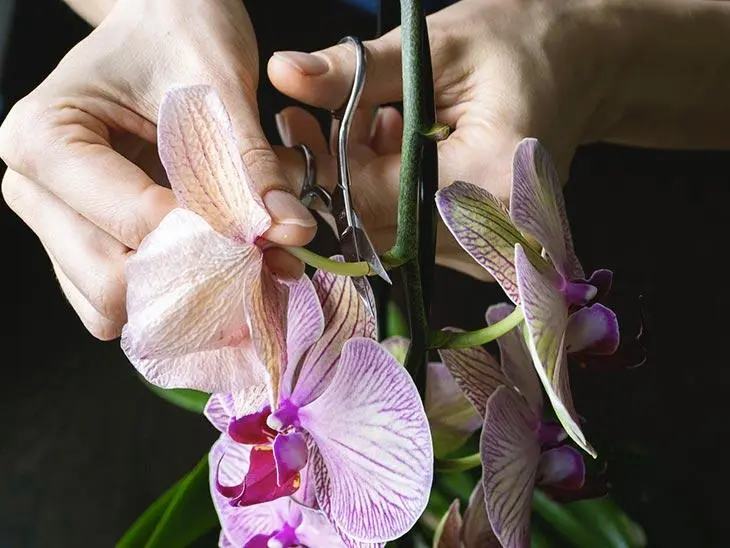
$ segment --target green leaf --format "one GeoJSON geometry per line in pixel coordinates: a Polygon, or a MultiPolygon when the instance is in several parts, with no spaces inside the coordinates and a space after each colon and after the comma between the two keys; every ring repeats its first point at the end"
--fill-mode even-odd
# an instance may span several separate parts
{"type": "Polygon", "coordinates": [[[642,548],[646,546],[647,542],[646,536],[641,526],[635,522],[609,497],[598,498],[568,503],[565,507],[586,525],[600,532],[605,539],[605,547],[610,548],[642,548]]]}
{"type": "Polygon", "coordinates": [[[387,307],[387,327],[386,338],[399,336],[408,338],[410,334],[407,321],[405,317],[395,302],[389,301],[387,307]]]}
{"type": "Polygon", "coordinates": [[[142,378],[142,380],[149,389],[162,398],[179,407],[195,413],[202,414],[210,395],[204,392],[190,389],[163,389],[152,384],[142,378]]]}
{"type": "Polygon", "coordinates": [[[588,548],[605,547],[605,542],[603,535],[584,524],[564,505],[551,500],[546,494],[539,489],[535,489],[533,497],[533,511],[542,518],[568,541],[570,545],[580,548],[588,548]]]}
{"type": "Polygon", "coordinates": [[[209,490],[209,475],[208,458],[207,453],[191,471],[167,491],[142,514],[118,543],[116,548],[182,548],[188,546],[194,541],[218,525],[218,518],[212,503],[209,490]]]}

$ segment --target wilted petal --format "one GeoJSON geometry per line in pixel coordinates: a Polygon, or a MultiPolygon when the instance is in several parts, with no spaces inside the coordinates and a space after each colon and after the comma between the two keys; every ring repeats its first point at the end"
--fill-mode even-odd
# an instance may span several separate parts
{"type": "Polygon", "coordinates": [[[347,535],[356,539],[377,542],[397,538],[411,528],[426,506],[433,474],[433,459],[432,444],[427,419],[417,390],[406,370],[372,339],[356,338],[347,342],[331,382],[318,398],[299,410],[301,426],[310,432],[325,463],[331,483],[330,498],[330,516],[347,535]]]}
{"type": "Polygon", "coordinates": [[[584,277],[583,270],[575,255],[564,203],[563,192],[557,174],[548,153],[535,138],[526,138],[519,143],[513,156],[513,179],[510,202],[510,215],[518,230],[535,238],[543,247],[560,273],[567,279],[584,277]]]}
{"type": "Polygon", "coordinates": [[[273,448],[276,466],[277,478],[277,483],[280,485],[285,484],[297,475],[307,463],[307,444],[304,435],[298,432],[293,432],[288,434],[279,433],[276,437],[273,444],[273,448]]]}
{"type": "Polygon", "coordinates": [[[435,457],[441,457],[458,448],[481,426],[482,420],[481,416],[463,393],[444,364],[436,362],[428,363],[425,400],[425,407],[431,430],[433,440],[435,457]]]}
{"type": "Polygon", "coordinates": [[[504,384],[505,380],[499,365],[489,352],[480,346],[466,349],[438,349],[439,355],[460,388],[479,414],[483,416],[487,400],[497,387],[504,384]]]}
{"type": "Polygon", "coordinates": [[[286,344],[285,340],[286,322],[287,288],[273,277],[266,266],[261,264],[258,272],[250,268],[245,274],[244,291],[246,310],[251,339],[257,355],[264,367],[268,375],[271,401],[272,405],[279,400],[279,385],[281,381],[282,368],[286,361],[286,344]]]}
{"type": "Polygon", "coordinates": [[[223,103],[215,89],[210,86],[197,85],[174,88],[166,93],[160,106],[158,128],[158,146],[160,158],[165,168],[173,190],[182,206],[200,215],[219,233],[239,241],[253,244],[255,239],[267,230],[272,222],[258,194],[254,192],[251,180],[245,169],[228,114],[223,103]]]}
{"type": "Polygon", "coordinates": [[[481,449],[483,468],[483,484],[487,511],[493,531],[505,548],[521,548],[530,545],[530,524],[532,496],[540,453],[540,449],[534,434],[537,419],[523,398],[510,388],[501,385],[489,399],[484,426],[481,437],[481,449]]]}
{"type": "Polygon", "coordinates": [[[521,246],[517,245],[515,254],[520,293],[527,330],[527,345],[533,359],[535,368],[557,416],[569,436],[590,454],[595,455],[593,448],[588,444],[575,416],[571,398],[565,347],[565,335],[568,319],[568,309],[562,296],[552,283],[536,270],[524,254],[521,246]]]}
{"type": "Polygon", "coordinates": [[[542,453],[538,468],[537,484],[571,490],[578,490],[583,486],[585,479],[585,464],[581,455],[578,451],[569,446],[563,446],[551,449],[542,453]]]}
{"type": "Polygon", "coordinates": [[[619,330],[618,321],[614,312],[600,303],[596,303],[588,307],[582,308],[571,314],[568,321],[566,339],[566,349],[568,353],[583,352],[595,355],[612,355],[619,347],[619,330]]]}
{"type": "MultiPolygon", "coordinates": [[[[530,406],[537,415],[542,415],[543,402],[542,391],[539,379],[536,374],[532,362],[532,358],[526,345],[521,326],[518,326],[497,339],[500,352],[500,360],[503,373],[508,380],[525,398],[530,406]]],[[[505,318],[514,311],[515,307],[507,303],[500,303],[489,307],[486,313],[486,320],[489,325],[494,325],[505,318]]]]}
{"type": "Polygon", "coordinates": [[[259,445],[252,448],[250,455],[250,465],[245,476],[243,494],[235,501],[241,506],[253,505],[274,500],[281,497],[287,497],[295,492],[300,487],[300,481],[298,473],[282,484],[277,483],[277,473],[274,453],[271,446],[265,445],[259,445]]]}
{"type": "Polygon", "coordinates": [[[438,191],[436,195],[436,203],[442,219],[459,244],[483,267],[489,272],[513,301],[519,301],[514,264],[514,246],[516,242],[525,241],[514,226],[504,205],[488,191],[466,182],[457,181],[449,186],[438,191]]]}
{"type": "Polygon", "coordinates": [[[211,423],[217,429],[222,432],[226,432],[229,424],[235,415],[233,397],[229,394],[212,394],[208,400],[204,409],[204,415],[211,423]]]}
{"type": "Polygon", "coordinates": [[[487,513],[484,492],[481,480],[476,486],[469,499],[469,503],[464,513],[461,537],[463,548],[501,548],[501,545],[492,530],[487,513]]]}
{"type": "Polygon", "coordinates": [[[393,356],[394,356],[399,363],[404,364],[410,342],[408,338],[399,336],[393,336],[395,337],[390,337],[384,340],[379,343],[393,356]]]}
{"type": "Polygon", "coordinates": [[[460,536],[462,524],[462,520],[459,507],[459,500],[455,499],[451,504],[442,519],[435,533],[433,544],[434,548],[461,548],[461,543],[460,536]]]}
{"type": "Polygon", "coordinates": [[[320,301],[312,281],[304,274],[295,282],[287,284],[289,288],[287,319],[287,365],[283,375],[280,399],[289,399],[299,369],[300,361],[306,352],[315,342],[321,338],[324,328],[324,318],[320,301]]]}
{"type": "Polygon", "coordinates": [[[244,319],[242,273],[261,261],[261,252],[253,246],[234,244],[211,229],[202,218],[192,212],[176,209],[166,216],[157,229],[147,237],[126,264],[128,321],[123,330],[121,345],[126,355],[145,378],[155,385],[167,388],[192,388],[207,392],[230,392],[262,382],[261,373],[250,353],[248,333],[244,319]]]}
{"type": "Polygon", "coordinates": [[[368,314],[358,293],[349,277],[336,275],[323,271],[317,271],[312,280],[321,304],[324,317],[324,333],[311,348],[304,358],[296,375],[296,386],[292,391],[291,401],[302,407],[312,401],[325,389],[331,379],[344,344],[353,337],[374,337],[372,317],[368,314]]]}

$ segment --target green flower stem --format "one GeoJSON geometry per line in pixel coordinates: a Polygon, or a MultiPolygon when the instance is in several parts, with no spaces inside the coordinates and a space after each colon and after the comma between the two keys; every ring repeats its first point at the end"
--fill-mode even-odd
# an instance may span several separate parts
{"type": "Polygon", "coordinates": [[[303,247],[287,246],[280,246],[292,255],[300,259],[306,264],[319,270],[323,270],[334,274],[355,277],[370,276],[375,274],[368,263],[364,261],[356,262],[342,262],[330,259],[317,254],[303,247]]]}
{"type": "Polygon", "coordinates": [[[593,548],[599,546],[605,546],[605,538],[577,519],[570,511],[567,507],[550,499],[548,496],[539,489],[535,489],[533,496],[532,510],[556,529],[564,538],[569,539],[571,545],[580,548],[593,548]]]}
{"type": "Polygon", "coordinates": [[[515,310],[502,320],[497,323],[475,331],[463,332],[452,332],[439,330],[432,333],[429,349],[458,349],[469,348],[479,346],[495,340],[519,325],[524,319],[522,309],[518,306],[515,310]]]}
{"type": "Polygon", "coordinates": [[[436,459],[435,466],[436,470],[441,472],[452,473],[460,472],[476,468],[481,466],[481,457],[479,453],[476,453],[463,457],[451,459],[436,459]]]}

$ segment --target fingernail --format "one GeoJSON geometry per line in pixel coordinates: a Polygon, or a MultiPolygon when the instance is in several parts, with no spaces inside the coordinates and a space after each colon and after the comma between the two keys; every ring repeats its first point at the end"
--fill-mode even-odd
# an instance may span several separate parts
{"type": "Polygon", "coordinates": [[[276,52],[273,54],[280,59],[298,70],[303,74],[307,76],[315,76],[323,74],[329,70],[329,66],[324,59],[315,55],[307,53],[295,51],[284,51],[282,52],[276,52]]]}
{"type": "Polygon", "coordinates": [[[304,207],[296,197],[286,191],[274,189],[270,191],[264,196],[263,200],[274,222],[278,224],[300,226],[306,228],[316,227],[316,221],[309,211],[304,207]]]}
{"type": "Polygon", "coordinates": [[[291,136],[288,125],[285,121],[284,117],[280,114],[278,112],[275,116],[275,120],[278,132],[283,145],[288,147],[292,146],[291,140],[291,136]]]}

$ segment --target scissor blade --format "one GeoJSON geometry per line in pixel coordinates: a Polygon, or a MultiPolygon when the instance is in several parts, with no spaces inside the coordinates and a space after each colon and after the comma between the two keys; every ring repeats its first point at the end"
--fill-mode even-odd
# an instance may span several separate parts
{"type": "Polygon", "coordinates": [[[347,261],[366,261],[374,272],[389,284],[393,284],[392,283],[375,250],[366,232],[361,226],[359,218],[356,217],[357,226],[353,227],[346,227],[340,236],[340,247],[344,256],[347,261]]]}

